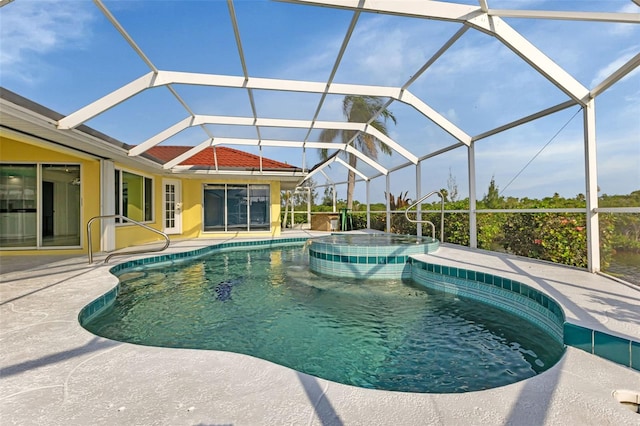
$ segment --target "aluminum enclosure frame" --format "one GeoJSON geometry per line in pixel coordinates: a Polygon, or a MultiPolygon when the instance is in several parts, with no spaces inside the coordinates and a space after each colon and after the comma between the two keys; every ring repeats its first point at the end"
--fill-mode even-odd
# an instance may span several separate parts
{"type": "MultiPolygon", "coordinates": [[[[207,136],[185,153],[165,163],[161,168],[166,172],[184,174],[190,172],[179,163],[210,146],[227,145],[301,148],[303,153],[301,184],[333,163],[350,170],[367,183],[367,205],[369,201],[369,182],[376,177],[386,175],[388,213],[391,174],[398,169],[411,166],[416,168],[416,198],[420,197],[421,162],[462,146],[466,147],[469,182],[470,222],[470,246],[477,247],[475,144],[488,137],[573,106],[579,106],[583,112],[587,232],[588,270],[596,273],[600,267],[598,213],[595,109],[598,96],[640,66],[640,52],[591,89],[584,86],[510,26],[503,18],[544,19],[575,21],[640,24],[640,14],[568,11],[514,10],[490,9],[490,0],[478,0],[478,6],[437,1],[418,2],[403,0],[280,0],[284,2],[318,7],[341,8],[354,13],[328,81],[303,81],[254,77],[248,72],[233,0],[226,0],[243,74],[238,76],[195,73],[162,70],[157,68],[124,27],[113,15],[101,0],[93,0],[96,5],[148,68],[149,72],[57,121],[57,128],[69,132],[113,107],[152,88],[166,87],[186,111],[187,117],[144,141],[126,141],[136,146],[128,151],[129,157],[137,157],[150,148],[191,127],[200,127],[207,136]],[[564,94],[567,99],[557,105],[476,135],[469,135],[410,91],[411,84],[460,38],[468,30],[479,31],[496,39],[564,94]],[[460,25],[459,30],[401,87],[389,87],[334,83],[334,77],[362,12],[386,14],[420,19],[445,21],[460,25]],[[364,123],[331,122],[316,120],[327,95],[361,95],[388,98],[385,108],[395,102],[407,104],[454,138],[456,143],[421,156],[370,126],[381,110],[364,123]],[[175,89],[175,85],[233,88],[247,90],[252,112],[251,117],[197,115],[175,89]],[[314,117],[307,120],[262,117],[256,111],[253,90],[289,91],[320,94],[321,98],[314,117]],[[376,138],[408,161],[397,167],[388,168],[355,147],[354,141],[360,133],[376,138]],[[378,173],[373,175],[351,166],[337,155],[308,168],[305,153],[307,148],[335,149],[347,155],[353,155],[378,173]],[[206,127],[207,123],[255,127],[256,138],[219,138],[206,127]],[[357,133],[348,143],[331,143],[309,140],[311,132],[318,129],[351,130],[357,133]],[[300,140],[269,140],[261,136],[262,127],[307,129],[307,136],[300,140]]],[[[224,170],[196,172],[224,175],[224,170]]],[[[387,214],[387,229],[391,225],[387,214]]],[[[0,7],[10,3],[3,1],[0,7]]]]}

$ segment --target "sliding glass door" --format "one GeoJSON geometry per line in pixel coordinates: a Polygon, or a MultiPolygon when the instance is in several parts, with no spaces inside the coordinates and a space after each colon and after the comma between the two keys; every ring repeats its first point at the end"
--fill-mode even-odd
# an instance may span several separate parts
{"type": "Polygon", "coordinates": [[[227,188],[227,230],[229,231],[233,230],[246,231],[248,230],[247,217],[247,210],[248,206],[247,199],[247,185],[242,186],[228,185],[227,188]]]}
{"type": "Polygon", "coordinates": [[[26,247],[37,247],[37,199],[38,195],[37,164],[1,164],[0,169],[0,246],[21,248],[26,247]]]}
{"type": "Polygon", "coordinates": [[[247,231],[270,230],[270,185],[247,185],[223,184],[217,185],[209,184],[204,187],[204,232],[221,231],[247,231]]]}
{"type": "Polygon", "coordinates": [[[80,165],[64,165],[42,164],[42,199],[40,216],[41,220],[41,226],[42,246],[80,246],[80,165]]]}
{"type": "Polygon", "coordinates": [[[0,247],[5,249],[18,248],[61,247],[80,247],[81,230],[80,223],[80,164],[0,164],[0,247]]]}

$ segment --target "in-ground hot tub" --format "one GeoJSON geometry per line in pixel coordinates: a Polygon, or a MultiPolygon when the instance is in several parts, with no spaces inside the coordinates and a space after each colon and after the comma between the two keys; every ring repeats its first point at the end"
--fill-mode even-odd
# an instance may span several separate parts
{"type": "Polygon", "coordinates": [[[385,233],[375,234],[333,234],[329,236],[310,239],[308,244],[309,250],[309,268],[316,273],[333,276],[357,278],[365,278],[373,275],[377,278],[394,277],[402,276],[404,279],[410,276],[407,260],[412,255],[432,253],[439,248],[439,241],[430,237],[423,237],[385,233]]]}

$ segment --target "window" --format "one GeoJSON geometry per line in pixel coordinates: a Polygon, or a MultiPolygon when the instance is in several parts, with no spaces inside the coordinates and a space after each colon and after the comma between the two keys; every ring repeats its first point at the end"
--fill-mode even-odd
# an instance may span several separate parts
{"type": "Polygon", "coordinates": [[[253,229],[261,229],[270,230],[270,225],[269,213],[270,209],[269,196],[270,188],[266,185],[254,185],[250,187],[249,202],[250,206],[249,210],[250,226],[253,229]]]}
{"type": "Polygon", "coordinates": [[[204,185],[204,231],[253,231],[270,229],[270,185],[229,185],[204,185]]]}
{"type": "Polygon", "coordinates": [[[138,222],[145,222],[153,220],[153,179],[129,172],[120,170],[115,170],[115,214],[120,214],[138,222]]]}
{"type": "Polygon", "coordinates": [[[226,190],[225,186],[217,187],[212,186],[204,188],[204,231],[226,231],[225,210],[225,198],[226,190]]]}

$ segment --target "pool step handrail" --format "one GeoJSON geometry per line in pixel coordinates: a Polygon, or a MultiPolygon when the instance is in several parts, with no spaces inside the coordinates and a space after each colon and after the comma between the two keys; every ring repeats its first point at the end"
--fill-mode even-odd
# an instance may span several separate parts
{"type": "Polygon", "coordinates": [[[170,241],[169,236],[165,233],[149,226],[119,214],[112,215],[103,215],[92,217],[87,223],[87,235],[88,257],[89,264],[93,264],[93,259],[91,226],[94,221],[100,219],[120,219],[121,223],[128,222],[158,234],[162,236],[165,240],[164,245],[160,248],[144,249],[122,252],[115,252],[110,254],[105,258],[104,263],[107,263],[112,257],[120,255],[126,255],[157,252],[163,251],[169,247],[170,241]]]}
{"type": "Polygon", "coordinates": [[[435,225],[431,221],[414,219],[409,218],[408,213],[410,209],[419,205],[425,200],[430,197],[434,195],[439,195],[441,202],[441,210],[440,233],[440,242],[443,243],[444,241],[444,198],[443,194],[439,191],[432,191],[419,199],[419,200],[410,205],[405,211],[405,216],[408,221],[412,223],[425,223],[430,225],[432,229],[432,238],[436,239],[435,238],[435,225]]]}

